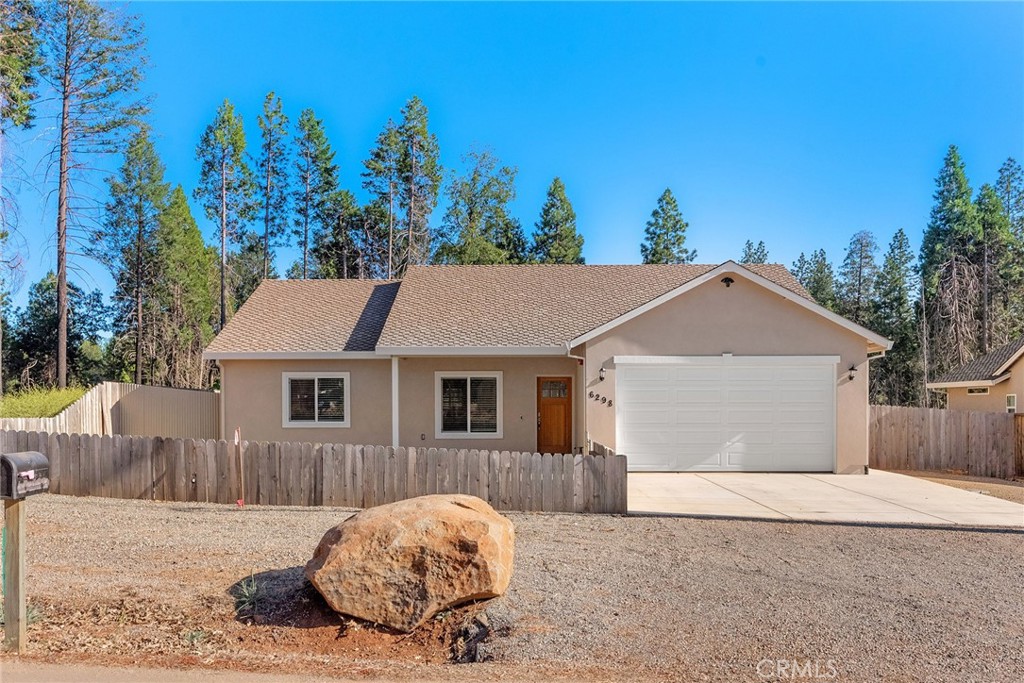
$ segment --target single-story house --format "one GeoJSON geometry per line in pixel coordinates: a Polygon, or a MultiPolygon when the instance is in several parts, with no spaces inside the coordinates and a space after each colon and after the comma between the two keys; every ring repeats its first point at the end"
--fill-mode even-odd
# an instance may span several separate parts
{"type": "Polygon", "coordinates": [[[1019,406],[1018,397],[1024,400],[1024,336],[982,356],[946,374],[935,381],[927,384],[928,389],[944,391],[947,395],[947,408],[955,410],[965,410],[1015,413],[1024,412],[1019,406]]]}
{"type": "Polygon", "coordinates": [[[816,304],[783,265],[741,265],[731,261],[718,265],[553,265],[413,266],[401,281],[320,280],[263,282],[205,351],[221,367],[221,425],[228,434],[239,428],[244,439],[489,449],[562,453],[607,449],[627,455],[631,471],[804,471],[858,473],[866,471],[868,456],[868,360],[890,349],[891,341],[816,304]]]}

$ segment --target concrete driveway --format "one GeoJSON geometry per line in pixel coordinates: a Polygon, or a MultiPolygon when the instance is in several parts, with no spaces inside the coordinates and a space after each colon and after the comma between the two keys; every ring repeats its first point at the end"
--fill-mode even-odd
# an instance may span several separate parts
{"type": "Polygon", "coordinates": [[[867,475],[799,474],[779,473],[628,473],[628,508],[630,513],[675,514],[832,522],[992,526],[1024,528],[1024,506],[985,495],[890,472],[873,470],[867,475]]]}

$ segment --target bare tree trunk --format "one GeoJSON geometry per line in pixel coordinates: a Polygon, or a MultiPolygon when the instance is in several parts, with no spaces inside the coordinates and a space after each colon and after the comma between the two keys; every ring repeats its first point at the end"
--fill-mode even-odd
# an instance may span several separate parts
{"type": "Polygon", "coordinates": [[[71,87],[71,52],[73,40],[73,28],[70,10],[66,15],[65,50],[62,68],[61,89],[62,109],[61,114],[59,160],[57,223],[57,315],[58,319],[57,360],[57,383],[59,388],[65,388],[67,384],[68,305],[67,270],[67,234],[71,128],[70,111],[71,87]]]}
{"type": "Polygon", "coordinates": [[[226,323],[226,309],[227,287],[226,279],[227,259],[226,249],[227,243],[227,202],[226,173],[227,161],[222,155],[221,170],[221,257],[220,287],[221,291],[220,302],[220,328],[222,331],[226,323]]]}
{"type": "Polygon", "coordinates": [[[393,180],[389,182],[389,221],[387,275],[387,279],[393,279],[394,275],[393,264],[394,219],[394,194],[395,184],[393,180]]]}
{"type": "Polygon", "coordinates": [[[406,271],[414,261],[413,253],[414,245],[414,226],[415,206],[416,184],[416,155],[417,147],[415,138],[413,137],[411,154],[412,166],[409,182],[409,197],[407,250],[406,261],[406,271]]]}
{"type": "Polygon", "coordinates": [[[305,182],[304,203],[305,209],[303,218],[304,222],[303,227],[303,252],[302,279],[305,280],[308,276],[308,247],[309,225],[310,201],[310,174],[309,165],[311,161],[307,159],[307,170],[305,176],[305,182]]]}
{"type": "MultiPolygon", "coordinates": [[[[7,225],[7,207],[4,195],[3,175],[5,142],[5,138],[6,132],[3,127],[3,121],[0,117],[0,231],[6,231],[7,225]]],[[[4,395],[3,377],[3,340],[4,291],[0,291],[0,398],[4,395]]],[[[5,104],[5,100],[2,89],[0,89],[0,111],[3,111],[5,104]]],[[[5,267],[4,259],[0,256],[0,267],[5,267]]]]}
{"type": "Polygon", "coordinates": [[[265,212],[264,221],[265,227],[263,245],[264,250],[263,259],[263,279],[268,278],[269,266],[269,238],[270,222],[271,182],[273,163],[273,153],[272,136],[271,140],[268,144],[266,178],[265,212]]]}
{"type": "Polygon", "coordinates": [[[980,351],[982,355],[988,353],[990,338],[990,325],[989,310],[990,304],[989,281],[989,251],[988,236],[983,234],[982,238],[984,242],[983,249],[982,299],[982,329],[980,351]]]}
{"type": "Polygon", "coordinates": [[[339,233],[343,239],[342,252],[342,279],[349,279],[348,263],[349,247],[347,235],[344,229],[344,216],[339,213],[338,220],[339,233]]]}
{"type": "Polygon", "coordinates": [[[143,324],[142,301],[142,251],[143,227],[140,221],[137,227],[135,279],[136,331],[135,340],[135,384],[142,384],[142,344],[143,324]]]}
{"type": "Polygon", "coordinates": [[[921,407],[929,407],[929,400],[927,384],[929,377],[929,347],[928,343],[929,333],[925,289],[925,285],[922,278],[921,285],[921,297],[920,301],[921,309],[921,341],[923,372],[922,381],[921,407]]]}

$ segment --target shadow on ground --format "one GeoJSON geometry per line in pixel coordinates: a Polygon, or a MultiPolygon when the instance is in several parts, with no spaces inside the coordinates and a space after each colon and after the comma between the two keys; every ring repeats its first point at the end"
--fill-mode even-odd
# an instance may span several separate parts
{"type": "Polygon", "coordinates": [[[307,579],[302,565],[252,574],[236,581],[226,592],[234,599],[236,621],[249,626],[306,629],[336,629],[334,640],[355,638],[360,644],[371,640],[375,646],[391,646],[411,639],[415,644],[444,652],[444,658],[453,664],[486,660],[477,647],[493,633],[482,603],[470,603],[441,612],[410,633],[403,633],[378,624],[335,612],[307,579]]]}

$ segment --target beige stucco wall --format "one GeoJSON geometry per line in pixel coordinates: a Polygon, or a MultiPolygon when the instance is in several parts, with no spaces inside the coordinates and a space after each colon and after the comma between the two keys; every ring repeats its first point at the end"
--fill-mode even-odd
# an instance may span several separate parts
{"type": "Polygon", "coordinates": [[[995,412],[1006,412],[1006,395],[1011,394],[1017,395],[1017,413],[1024,413],[1024,362],[1019,361],[1011,367],[1011,375],[1009,379],[994,386],[989,387],[989,395],[967,395],[967,388],[951,388],[947,390],[948,403],[947,408],[954,410],[965,410],[995,412]]]}
{"type": "MultiPolygon", "coordinates": [[[[585,350],[587,374],[585,392],[592,390],[603,396],[615,397],[615,372],[612,358],[617,355],[639,355],[718,356],[728,352],[734,355],[839,355],[841,359],[837,367],[837,473],[862,473],[868,461],[868,418],[867,395],[868,377],[867,342],[860,336],[741,277],[734,277],[735,282],[728,288],[716,280],[704,284],[633,319],[588,342],[585,350]],[[848,370],[852,364],[858,368],[854,380],[848,380],[848,370]],[[607,380],[598,381],[598,372],[604,366],[607,380]]],[[[586,400],[586,411],[590,438],[609,447],[615,448],[615,409],[594,400],[586,400]]]]}
{"type": "Polygon", "coordinates": [[[399,390],[400,446],[416,446],[521,451],[533,451],[536,447],[537,426],[536,381],[539,376],[569,376],[574,378],[574,446],[583,443],[582,407],[579,392],[582,381],[582,367],[577,360],[563,357],[400,357],[399,362],[399,390]],[[503,387],[503,438],[435,439],[435,371],[501,371],[503,387]]]}
{"type": "Polygon", "coordinates": [[[376,360],[221,360],[222,378],[222,398],[224,407],[223,430],[228,438],[240,426],[243,439],[265,441],[294,441],[330,443],[375,444],[389,445],[391,441],[391,359],[376,360]],[[287,428],[282,426],[282,372],[350,372],[350,427],[315,427],[287,428]]]}

